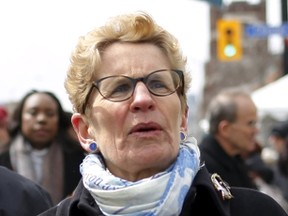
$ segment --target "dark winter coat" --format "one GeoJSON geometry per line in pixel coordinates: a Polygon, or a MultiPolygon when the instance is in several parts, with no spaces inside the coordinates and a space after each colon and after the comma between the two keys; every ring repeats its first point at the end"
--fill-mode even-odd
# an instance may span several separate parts
{"type": "Polygon", "coordinates": [[[35,216],[40,213],[52,207],[52,201],[47,191],[32,181],[4,167],[0,166],[0,216],[35,216]]]}
{"type": "MultiPolygon", "coordinates": [[[[183,208],[180,216],[201,216],[205,215],[222,216],[287,216],[284,210],[280,207],[278,203],[268,196],[255,190],[242,188],[231,188],[231,192],[234,198],[230,198],[224,194],[229,194],[229,186],[228,189],[220,178],[216,178],[216,181],[212,182],[212,175],[209,174],[206,167],[202,167],[196,176],[192,185],[186,197],[183,208]]],[[[83,186],[82,182],[80,182],[73,196],[61,202],[60,204],[41,214],[38,216],[103,216],[103,214],[88,191],[83,186]]]]}
{"type": "Polygon", "coordinates": [[[201,154],[201,161],[204,162],[207,168],[210,173],[217,173],[226,181],[232,186],[252,188],[257,189],[256,185],[253,183],[252,179],[249,178],[248,173],[248,169],[242,158],[239,156],[234,157],[230,157],[222,148],[217,140],[212,136],[208,134],[202,141],[199,145],[200,150],[201,154]]]}

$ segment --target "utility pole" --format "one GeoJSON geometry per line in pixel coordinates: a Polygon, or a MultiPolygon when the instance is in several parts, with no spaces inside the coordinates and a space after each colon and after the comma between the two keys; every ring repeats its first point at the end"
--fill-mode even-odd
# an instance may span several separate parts
{"type": "MultiPolygon", "coordinates": [[[[286,37],[284,37],[284,45],[283,62],[283,75],[284,75],[288,74],[288,38],[286,37]]],[[[283,24],[287,23],[288,19],[288,9],[287,0],[281,0],[282,18],[282,22],[283,24]]]]}

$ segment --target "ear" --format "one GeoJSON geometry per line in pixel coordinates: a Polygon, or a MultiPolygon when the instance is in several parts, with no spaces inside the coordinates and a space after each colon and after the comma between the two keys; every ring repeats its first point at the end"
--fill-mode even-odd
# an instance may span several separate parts
{"type": "Polygon", "coordinates": [[[229,128],[230,122],[226,121],[227,120],[223,120],[219,123],[218,127],[218,131],[220,131],[217,133],[221,134],[221,135],[226,137],[227,134],[229,137],[229,128]]]}
{"type": "Polygon", "coordinates": [[[186,131],[187,133],[188,129],[188,113],[189,109],[188,104],[185,109],[182,113],[181,120],[181,124],[180,126],[181,130],[186,131]]]}
{"type": "Polygon", "coordinates": [[[74,113],[71,118],[71,121],[74,129],[77,135],[79,141],[83,149],[87,152],[89,152],[89,146],[91,142],[92,139],[88,131],[89,131],[89,125],[85,119],[84,116],[79,113],[74,113]]]}

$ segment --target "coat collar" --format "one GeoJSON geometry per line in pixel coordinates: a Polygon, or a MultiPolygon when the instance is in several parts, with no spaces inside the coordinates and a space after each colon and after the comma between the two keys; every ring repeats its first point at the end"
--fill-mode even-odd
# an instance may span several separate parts
{"type": "Polygon", "coordinates": [[[194,201],[192,201],[192,206],[194,202],[195,203],[196,203],[196,199],[198,199],[198,195],[199,197],[205,197],[201,200],[197,202],[203,203],[202,204],[203,208],[208,208],[212,206],[217,207],[215,208],[219,211],[214,215],[218,215],[229,216],[230,214],[230,201],[233,197],[233,196],[230,192],[230,188],[228,184],[221,179],[221,177],[217,176],[217,178],[212,181],[213,177],[218,174],[210,174],[204,164],[197,174],[195,178],[192,186],[190,190],[196,192],[194,196],[194,201]],[[199,195],[200,189],[201,187],[201,193],[205,193],[206,194],[199,196],[199,195]],[[205,200],[213,200],[209,203],[206,203],[208,202],[205,200]],[[208,195],[211,199],[205,199],[208,195]],[[225,196],[227,195],[232,195],[230,196],[225,196]]]}

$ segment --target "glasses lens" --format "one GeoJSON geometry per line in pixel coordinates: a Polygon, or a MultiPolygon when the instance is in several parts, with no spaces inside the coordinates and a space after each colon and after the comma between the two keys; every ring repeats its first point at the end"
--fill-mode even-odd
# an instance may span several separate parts
{"type": "Polygon", "coordinates": [[[111,77],[107,77],[106,79],[100,80],[102,81],[98,83],[99,92],[103,97],[112,101],[120,101],[130,97],[133,91],[133,83],[129,78],[120,76],[113,76],[111,77]]]}
{"type": "Polygon", "coordinates": [[[177,72],[173,71],[159,71],[151,74],[147,77],[146,84],[147,87],[151,92],[152,93],[159,96],[166,96],[171,94],[175,92],[179,86],[180,84],[180,78],[177,72]]]}
{"type": "Polygon", "coordinates": [[[131,97],[133,93],[136,84],[140,81],[144,82],[146,86],[153,95],[160,96],[165,96],[169,95],[173,93],[177,90],[180,85],[181,79],[179,74],[175,71],[165,70],[153,72],[147,76],[142,78],[137,78],[135,79],[123,76],[112,76],[104,78],[96,82],[97,87],[101,95],[105,98],[111,101],[123,101],[131,97]]]}

